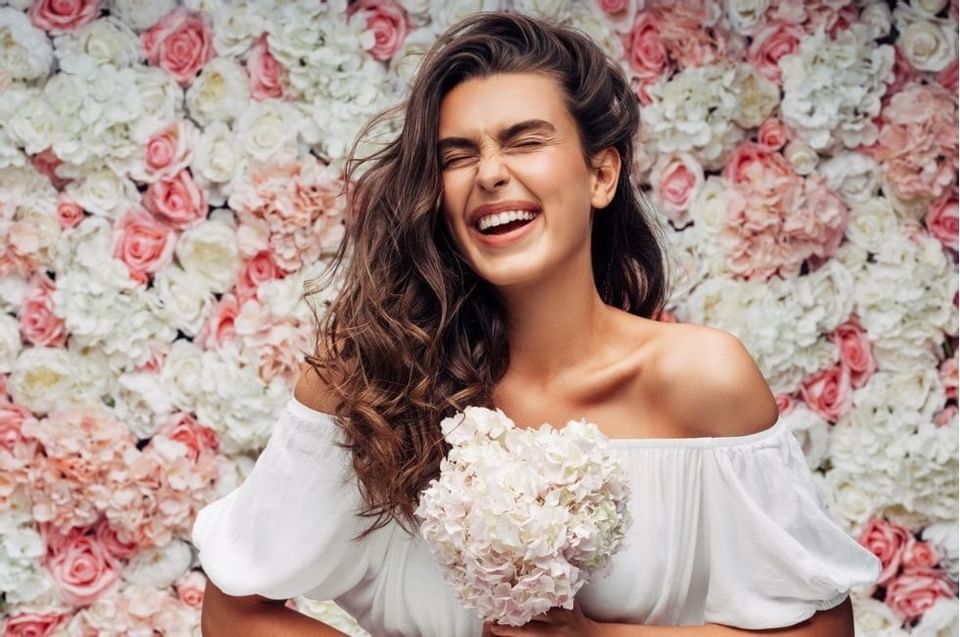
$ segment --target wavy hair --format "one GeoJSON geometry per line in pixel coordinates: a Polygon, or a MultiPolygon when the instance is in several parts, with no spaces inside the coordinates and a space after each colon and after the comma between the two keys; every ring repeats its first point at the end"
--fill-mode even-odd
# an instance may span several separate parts
{"type": "MultiPolygon", "coordinates": [[[[346,436],[342,445],[349,450],[364,504],[361,516],[376,518],[358,539],[394,520],[407,530],[415,529],[418,495],[438,473],[448,447],[438,425],[443,418],[470,405],[492,406],[493,388],[509,367],[506,312],[493,287],[473,272],[455,246],[441,218],[442,175],[436,149],[441,101],[448,91],[464,80],[500,73],[533,72],[555,77],[563,88],[565,103],[577,127],[585,162],[601,149],[612,146],[620,153],[622,169],[611,204],[592,221],[591,257],[595,283],[602,301],[639,316],[656,319],[665,303],[667,266],[653,211],[629,174],[639,125],[638,102],[620,68],[583,32],[526,15],[498,12],[475,13],[448,28],[424,55],[406,100],[375,116],[357,135],[347,159],[344,178],[348,187],[345,237],[321,277],[343,270],[336,293],[318,326],[314,353],[305,359],[330,389],[337,404],[333,417],[346,436]],[[357,147],[376,126],[398,115],[404,118],[399,134],[375,152],[358,158],[357,147]]],[[[307,297],[321,290],[314,281],[307,288],[307,297]]]]}

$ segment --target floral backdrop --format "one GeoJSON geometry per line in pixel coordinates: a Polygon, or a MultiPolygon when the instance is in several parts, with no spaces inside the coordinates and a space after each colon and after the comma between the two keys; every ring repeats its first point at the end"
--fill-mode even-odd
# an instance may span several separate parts
{"type": "MultiPolygon", "coordinates": [[[[758,361],[808,459],[831,515],[884,563],[878,586],[853,592],[858,635],[956,635],[958,606],[958,266],[958,13],[956,0],[917,0],[911,4],[860,0],[589,0],[402,0],[248,0],[5,0],[0,3],[0,582],[3,635],[198,635],[204,579],[188,537],[197,510],[244,480],[288,399],[314,324],[302,285],[318,274],[342,237],[342,167],[350,142],[371,115],[402,99],[423,52],[445,27],[474,11],[505,9],[556,19],[587,32],[623,66],[642,106],[640,152],[633,166],[665,229],[678,278],[664,319],[711,325],[737,334],[758,361]]],[[[298,598],[287,604],[359,635],[350,619],[331,604],[298,598]]]]}

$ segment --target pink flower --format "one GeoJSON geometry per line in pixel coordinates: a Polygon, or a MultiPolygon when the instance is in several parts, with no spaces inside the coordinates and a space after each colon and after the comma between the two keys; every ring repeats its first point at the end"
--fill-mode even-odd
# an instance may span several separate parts
{"type": "Polygon", "coordinates": [[[212,43],[212,33],[209,26],[201,16],[182,7],[177,7],[141,36],[148,62],[166,70],[184,87],[190,85],[200,68],[215,55],[212,43]]]}
{"type": "Polygon", "coordinates": [[[957,586],[941,570],[932,568],[924,568],[905,572],[891,582],[887,588],[885,602],[902,621],[911,621],[922,616],[925,611],[934,605],[940,597],[949,598],[957,596],[957,586]]]}
{"type": "Polygon", "coordinates": [[[101,518],[94,528],[94,536],[97,542],[104,548],[111,563],[118,566],[118,571],[122,566],[122,560],[126,560],[138,552],[140,548],[136,543],[123,541],[120,537],[116,529],[113,528],[105,518],[101,518]]]}
{"type": "Polygon", "coordinates": [[[192,570],[188,572],[174,585],[177,595],[181,602],[193,608],[200,609],[202,605],[206,583],[206,578],[201,571],[192,570]]]}
{"type": "Polygon", "coordinates": [[[60,33],[74,30],[96,19],[100,13],[100,0],[33,0],[28,12],[29,17],[34,26],[52,33],[60,33]]]}
{"type": "Polygon", "coordinates": [[[940,558],[936,551],[929,542],[916,540],[911,533],[903,550],[902,561],[903,567],[905,571],[936,567],[940,560],[940,558]]]}
{"type": "Polygon", "coordinates": [[[936,77],[936,82],[953,94],[958,94],[958,83],[960,83],[960,67],[958,67],[958,58],[954,57],[953,61],[942,71],[936,77]]]}
{"type": "Polygon", "coordinates": [[[615,15],[627,10],[629,8],[630,0],[596,0],[596,4],[603,12],[611,15],[615,15]]]}
{"type": "Polygon", "coordinates": [[[157,433],[185,445],[188,450],[188,458],[195,463],[200,455],[208,451],[217,451],[219,447],[218,437],[214,430],[201,425],[188,412],[179,412],[169,416],[159,429],[157,433]]]}
{"type": "Polygon", "coordinates": [[[146,211],[141,209],[133,209],[117,220],[113,229],[112,244],[113,257],[123,261],[132,272],[141,273],[153,273],[169,264],[172,260],[176,237],[176,233],[169,227],[161,223],[146,211]]]}
{"type": "Polygon", "coordinates": [[[76,227],[83,219],[85,215],[83,209],[77,204],[67,199],[61,194],[58,204],[57,213],[59,222],[62,228],[66,229],[76,227]]]}
{"type": "Polygon", "coordinates": [[[20,327],[24,340],[38,347],[62,347],[66,341],[67,335],[64,320],[54,313],[52,295],[55,288],[54,282],[45,273],[33,275],[29,288],[24,297],[19,313],[20,327]]]}
{"type": "Polygon", "coordinates": [[[852,393],[849,372],[846,367],[839,363],[829,368],[818,372],[803,380],[800,387],[800,394],[809,407],[831,423],[837,422],[842,414],[848,410],[852,401],[852,393]]]}
{"type": "Polygon", "coordinates": [[[33,417],[30,411],[23,407],[14,403],[9,402],[4,399],[0,399],[0,449],[4,449],[9,452],[13,452],[15,446],[24,440],[24,436],[22,432],[22,426],[24,421],[33,417]]]}
{"type": "Polygon", "coordinates": [[[958,399],[958,385],[960,385],[960,372],[958,372],[958,357],[956,351],[952,357],[944,360],[941,364],[939,368],[938,374],[941,381],[944,386],[947,399],[958,399]]]}
{"type": "Polygon", "coordinates": [[[38,613],[23,613],[9,617],[6,622],[3,633],[4,637],[51,637],[56,629],[70,619],[70,614],[51,613],[42,614],[38,613]]]}
{"type": "Polygon", "coordinates": [[[366,19],[366,28],[374,33],[374,45],[369,51],[373,58],[382,61],[390,60],[401,47],[413,25],[405,9],[395,0],[359,0],[346,8],[348,17],[361,10],[364,14],[366,19]]]}
{"type": "Polygon", "coordinates": [[[236,285],[237,303],[240,307],[248,299],[255,298],[257,289],[262,283],[284,277],[284,273],[278,266],[268,251],[261,251],[245,263],[236,285]]]}
{"type": "Polygon", "coordinates": [[[764,26],[754,33],[752,41],[746,53],[747,61],[756,68],[759,73],[772,82],[778,85],[782,83],[781,73],[778,63],[782,57],[792,54],[797,50],[800,40],[805,36],[804,29],[800,26],[795,24],[781,23],[764,24],[764,26]]]}
{"type": "Polygon", "coordinates": [[[758,143],[763,148],[772,153],[781,149],[787,143],[787,135],[786,128],[782,121],[776,118],[770,118],[763,122],[759,128],[757,133],[758,143]]]}
{"type": "Polygon", "coordinates": [[[168,178],[172,177],[185,168],[191,161],[196,140],[195,131],[185,121],[179,120],[167,125],[149,138],[144,149],[144,172],[135,176],[147,182],[152,183],[162,178],[168,178]]]}
{"type": "Polygon", "coordinates": [[[840,364],[844,366],[849,370],[851,387],[856,388],[862,387],[877,368],[877,364],[872,352],[871,344],[867,335],[855,317],[836,327],[833,333],[833,340],[840,353],[840,364]]]}
{"type": "Polygon", "coordinates": [[[651,187],[654,196],[664,209],[665,214],[679,226],[686,225],[690,220],[689,214],[685,214],[700,190],[704,181],[703,169],[695,158],[687,153],[676,153],[672,154],[662,154],[652,168],[650,174],[651,187]]]}
{"type": "Polygon", "coordinates": [[[934,414],[933,423],[938,427],[944,427],[952,425],[957,418],[958,412],[958,405],[949,405],[934,414]]]}
{"type": "Polygon", "coordinates": [[[659,77],[668,69],[669,61],[667,50],[659,35],[659,22],[657,14],[650,10],[637,14],[632,30],[622,37],[625,53],[628,63],[638,77],[651,80],[659,77]]]}
{"type": "Polygon", "coordinates": [[[149,185],[143,197],[143,205],[152,212],[158,215],[177,230],[182,230],[196,221],[206,218],[208,213],[206,195],[205,191],[197,186],[188,170],[183,170],[171,179],[163,179],[149,185]]]}
{"type": "Polygon", "coordinates": [[[56,169],[63,162],[56,155],[50,147],[31,157],[31,162],[35,169],[42,174],[48,177],[55,188],[60,190],[72,180],[63,178],[56,174],[56,169]]]}
{"type": "Polygon", "coordinates": [[[250,50],[246,64],[247,70],[250,80],[251,93],[254,98],[260,100],[271,98],[283,98],[283,87],[281,83],[281,76],[284,68],[269,51],[266,34],[262,34],[256,41],[250,50]]]}
{"type": "Polygon", "coordinates": [[[937,239],[945,246],[956,252],[960,247],[960,223],[958,223],[958,196],[955,187],[952,192],[948,191],[942,196],[931,204],[924,218],[926,226],[931,235],[937,239]]]}
{"type": "Polygon", "coordinates": [[[210,309],[207,320],[194,340],[205,349],[209,350],[218,348],[221,344],[236,337],[234,322],[239,311],[239,305],[236,296],[228,293],[223,295],[210,309]]]}
{"type": "Polygon", "coordinates": [[[74,529],[64,537],[48,555],[46,559],[46,566],[65,600],[74,605],[88,605],[92,603],[119,580],[119,574],[112,564],[105,548],[94,538],[87,535],[80,529],[74,529]]]}
{"type": "Polygon", "coordinates": [[[911,535],[910,531],[901,525],[873,516],[864,527],[861,532],[858,539],[859,543],[875,554],[880,560],[883,568],[877,584],[884,587],[897,573],[903,559],[903,551],[911,535]]]}

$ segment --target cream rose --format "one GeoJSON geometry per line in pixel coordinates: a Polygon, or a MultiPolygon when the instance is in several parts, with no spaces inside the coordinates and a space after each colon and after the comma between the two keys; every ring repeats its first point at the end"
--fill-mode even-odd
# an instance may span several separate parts
{"type": "MultiPolygon", "coordinates": [[[[217,120],[205,128],[198,141],[190,168],[198,184],[208,188],[213,184],[226,184],[240,175],[248,161],[237,146],[235,136],[228,125],[217,120]]],[[[210,192],[210,202],[214,205],[223,205],[225,198],[221,192],[210,192]]]]}
{"type": "Polygon", "coordinates": [[[235,227],[222,220],[226,215],[218,215],[187,229],[181,236],[175,250],[178,261],[190,275],[202,279],[213,292],[220,293],[227,291],[235,282],[241,266],[241,262],[235,227]]]}
{"type": "Polygon", "coordinates": [[[191,342],[183,339],[177,339],[173,344],[164,360],[161,372],[161,379],[165,388],[170,394],[177,407],[186,411],[193,411],[200,391],[203,366],[201,358],[202,350],[191,342]]]}
{"type": "Polygon", "coordinates": [[[206,64],[186,93],[186,104],[192,118],[204,127],[215,121],[231,122],[242,113],[251,99],[247,76],[242,66],[234,58],[216,57],[206,64]]]}
{"type": "Polygon", "coordinates": [[[813,173],[817,166],[819,159],[819,155],[808,145],[798,141],[792,141],[787,144],[783,153],[788,162],[796,173],[804,176],[813,173]]]}
{"type": "Polygon", "coordinates": [[[98,170],[92,171],[81,179],[70,183],[66,188],[66,193],[69,198],[83,209],[93,214],[113,219],[123,212],[137,206],[140,198],[140,194],[134,182],[116,173],[108,167],[104,167],[98,170]]]}
{"type": "Polygon", "coordinates": [[[939,72],[946,68],[957,56],[957,42],[958,38],[955,26],[944,20],[931,17],[916,9],[904,4],[899,4],[893,13],[894,22],[899,32],[897,46],[913,68],[920,71],[939,72]]]}
{"type": "Polygon", "coordinates": [[[5,43],[0,48],[0,74],[5,74],[15,80],[32,80],[48,76],[53,60],[53,51],[47,35],[41,30],[33,26],[23,12],[10,7],[2,7],[0,11],[0,42],[5,43]]]}
{"type": "Polygon", "coordinates": [[[50,411],[68,404],[84,396],[81,385],[85,382],[74,358],[67,350],[60,348],[34,348],[25,349],[15,362],[7,384],[7,389],[15,401],[37,414],[45,414],[50,411]]]}
{"type": "Polygon", "coordinates": [[[265,162],[270,161],[285,161],[295,159],[298,153],[297,138],[300,125],[300,114],[294,107],[284,102],[272,101],[250,102],[237,121],[236,135],[241,147],[247,155],[254,159],[265,162]]]}

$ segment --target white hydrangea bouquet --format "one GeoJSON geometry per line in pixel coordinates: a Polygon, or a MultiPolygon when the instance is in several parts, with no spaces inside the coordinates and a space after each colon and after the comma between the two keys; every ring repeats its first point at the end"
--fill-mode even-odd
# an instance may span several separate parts
{"type": "Polygon", "coordinates": [[[421,522],[419,531],[464,606],[476,610],[484,620],[518,627],[554,607],[573,608],[576,592],[594,576],[601,574],[616,551],[632,521],[626,508],[630,489],[621,464],[607,452],[608,439],[593,423],[570,421],[560,430],[545,423],[538,428],[518,428],[502,411],[472,406],[441,422],[443,436],[453,446],[441,465],[441,473],[422,493],[415,514],[421,522]]]}

